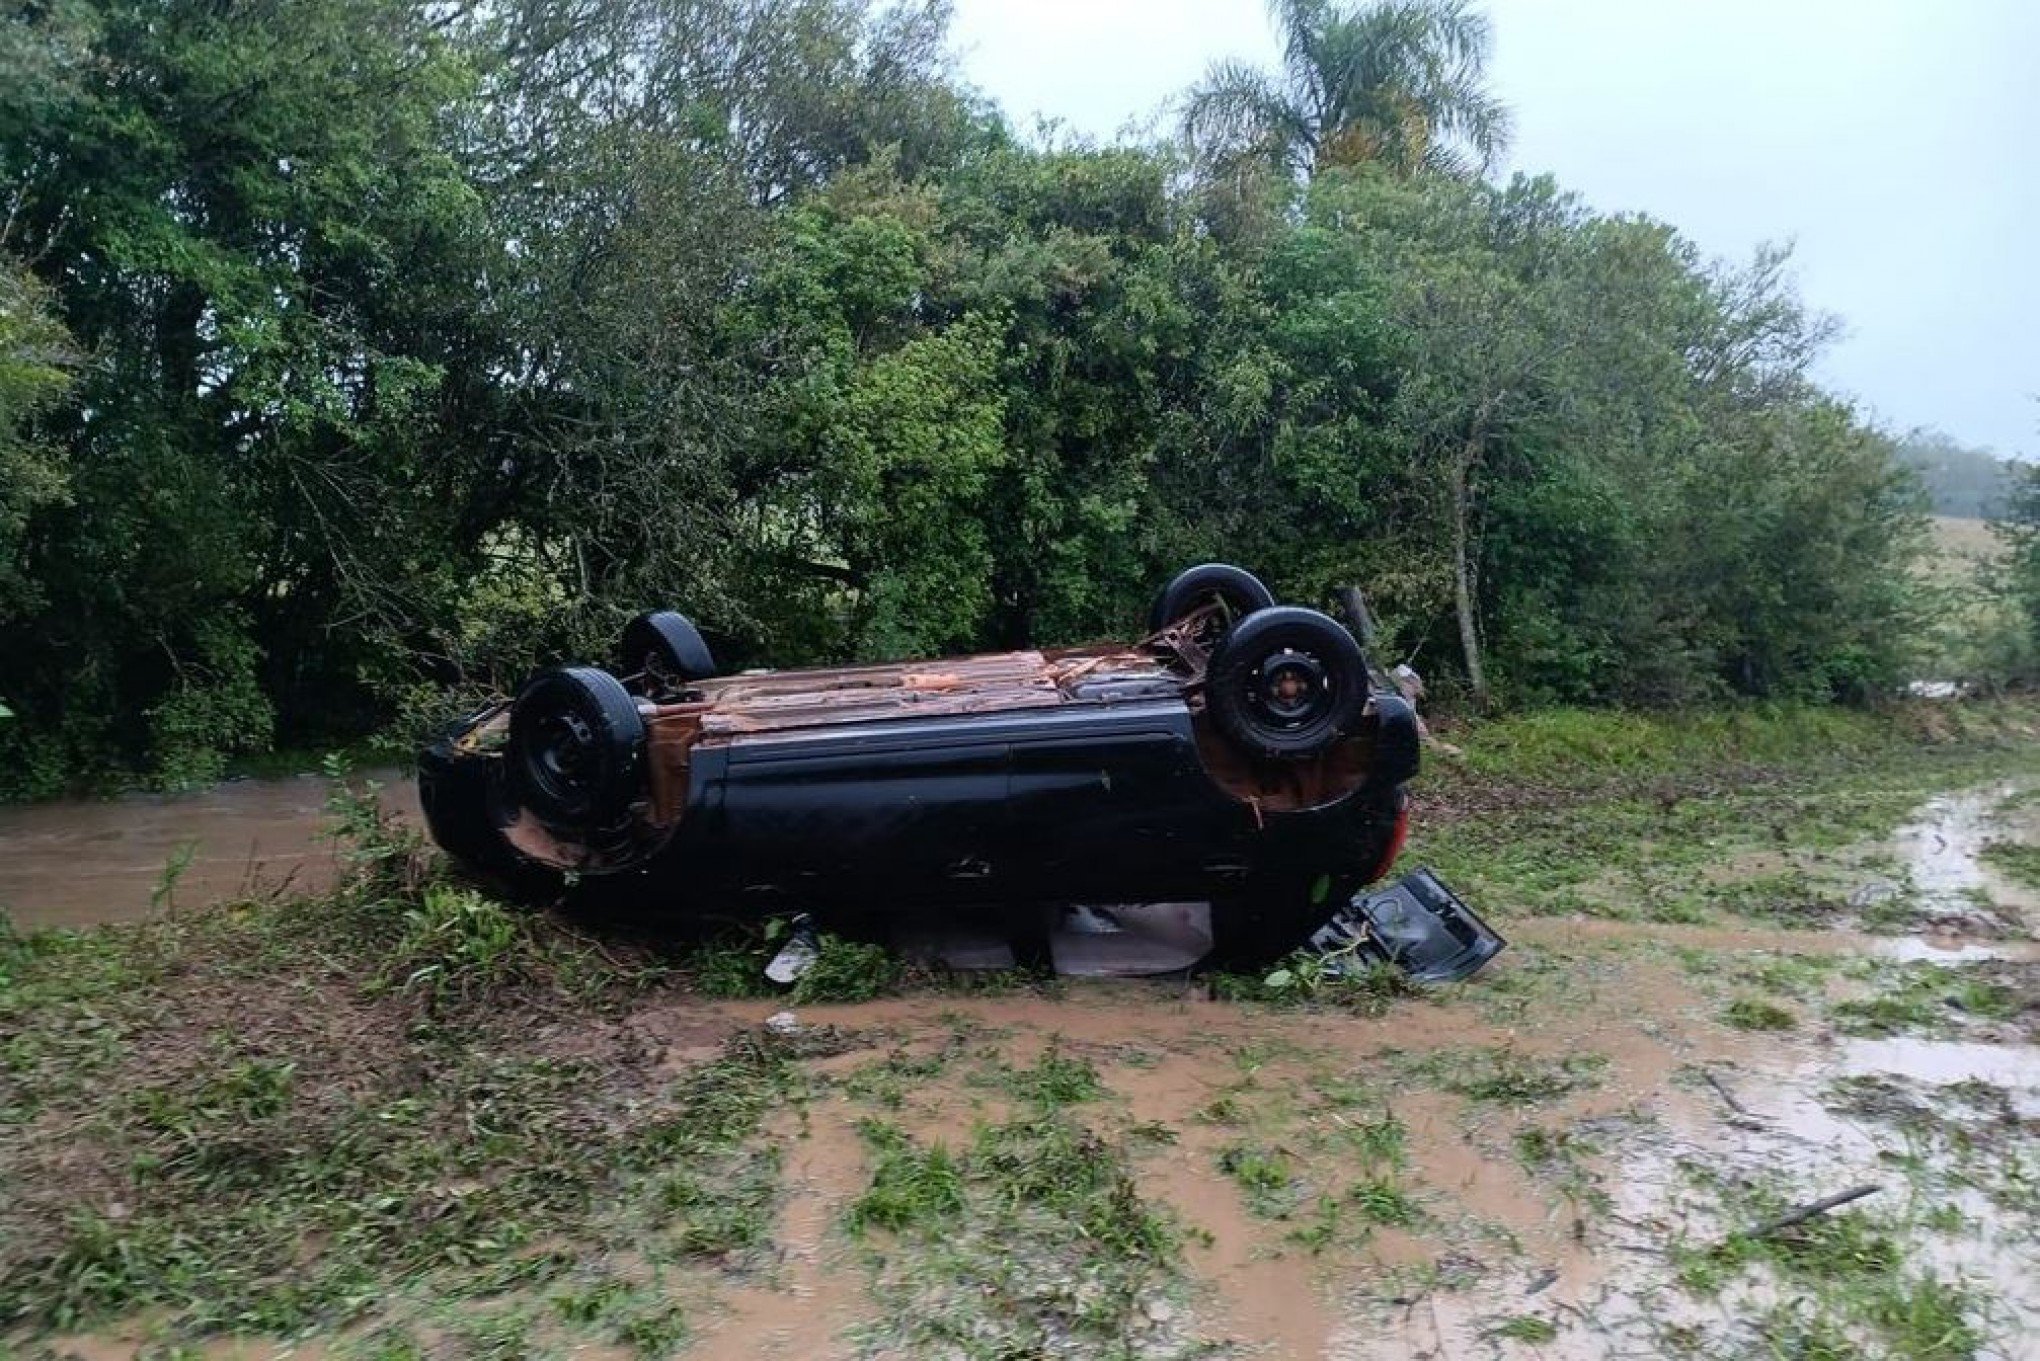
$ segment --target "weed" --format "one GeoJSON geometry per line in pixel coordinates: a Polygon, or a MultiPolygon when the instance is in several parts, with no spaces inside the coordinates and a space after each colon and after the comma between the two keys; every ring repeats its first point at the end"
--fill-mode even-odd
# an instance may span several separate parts
{"type": "Polygon", "coordinates": [[[1411,1071],[1448,1090],[1471,1099],[1510,1105],[1531,1104],[1597,1085],[1608,1061],[1599,1055],[1571,1055],[1548,1059],[1534,1058],[1506,1048],[1439,1050],[1409,1065],[1411,1071]]]}
{"type": "Polygon", "coordinates": [[[820,936],[818,956],[792,987],[792,1000],[798,1004],[869,1001],[897,990],[902,976],[900,961],[881,945],[850,940],[824,933],[820,936]]]}
{"type": "Polygon", "coordinates": [[[1560,1329],[1553,1321],[1542,1316],[1523,1314],[1502,1319],[1485,1329],[1485,1336],[1533,1344],[1544,1344],[1556,1341],[1560,1329]]]}
{"type": "Polygon", "coordinates": [[[194,860],[199,844],[197,840],[183,840],[178,843],[167,858],[165,865],[151,891],[149,903],[152,910],[175,910],[174,896],[176,888],[194,860]]]}
{"type": "Polygon", "coordinates": [[[553,1297],[554,1310],[564,1319],[581,1324],[592,1324],[608,1316],[621,1302],[629,1297],[631,1289],[627,1283],[615,1277],[606,1277],[585,1288],[565,1291],[553,1297]]]}
{"type": "Polygon", "coordinates": [[[901,1109],[908,1090],[922,1086],[943,1072],[947,1061],[943,1054],[912,1055],[902,1049],[895,1048],[883,1058],[857,1068],[843,1078],[843,1089],[851,1095],[890,1109],[901,1109]]]}
{"type": "Polygon", "coordinates": [[[1753,1031],[1781,1031],[1796,1028],[1797,1018],[1789,1009],[1759,998],[1743,997],[1735,1000],[1724,1011],[1722,1017],[1724,1023],[1734,1028],[1753,1031]]]}
{"type": "Polygon", "coordinates": [[[949,1150],[939,1143],[922,1149],[895,1126],[863,1120],[858,1131],[874,1154],[870,1185],[851,1205],[845,1221],[851,1233],[861,1235],[874,1227],[896,1232],[919,1226],[936,1226],[961,1213],[964,1207],[963,1171],[949,1150]]]}
{"type": "Polygon", "coordinates": [[[1766,991],[1794,998],[1805,998],[1816,995],[1839,966],[1838,960],[1819,955],[1765,955],[1754,963],[1744,963],[1739,970],[1747,982],[1766,991]]]}
{"type": "Polygon", "coordinates": [[[726,1257],[763,1246],[769,1237],[772,1210],[779,1189],[780,1157],[778,1148],[748,1149],[710,1166],[711,1176],[692,1169],[673,1172],[661,1180],[658,1193],[671,1243],[679,1252],[691,1256],[726,1257]]]}
{"type": "MultiPolygon", "coordinates": [[[[1929,1272],[1914,1274],[1909,1270],[1915,1255],[1897,1234],[1895,1225],[1858,1210],[1821,1216],[1763,1238],[1737,1234],[1706,1249],[1682,1248],[1672,1254],[1677,1279],[1691,1294],[1717,1295],[1729,1280],[1758,1266],[1794,1285],[1802,1297],[1771,1309],[1759,1329],[1776,1356],[1851,1358],[1864,1353],[1855,1336],[1859,1331],[1878,1338],[1881,1354],[1939,1361],[1957,1361],[1972,1356],[1982,1342],[1975,1321],[1979,1302],[1969,1293],[1929,1272]]],[[[1742,1191],[1717,1183],[1729,1197],[1729,1213],[1752,1216],[1776,1214],[1786,1198],[1773,1187],[1742,1191]]]]}
{"type": "MultiPolygon", "coordinates": [[[[1174,1227],[1139,1197],[1121,1150],[1061,1114],[1043,1112],[979,1130],[968,1152],[939,1177],[941,1213],[911,1215],[889,1242],[875,1290],[886,1312],[872,1332],[903,1354],[947,1353],[968,1337],[970,1354],[982,1356],[1123,1355],[1129,1330],[1149,1326],[1148,1307],[1177,1277],[1180,1238],[1174,1227]]],[[[926,1155],[888,1126],[866,1132],[878,1149],[873,1186],[886,1176],[886,1157],[926,1155]]]]}
{"type": "Polygon", "coordinates": [[[1408,1193],[1391,1182],[1375,1179],[1357,1184],[1348,1191],[1347,1198],[1368,1221],[1378,1225],[1404,1227],[1417,1223],[1422,1217],[1422,1210],[1408,1193]]]}
{"type": "Polygon", "coordinates": [[[690,1339],[691,1330],[685,1311],[677,1305],[667,1305],[626,1313],[616,1325],[615,1334],[618,1341],[628,1346],[644,1361],[659,1361],[680,1351],[690,1339]]]}
{"type": "Polygon", "coordinates": [[[1570,1155],[1570,1135],[1564,1131],[1555,1131],[1542,1126],[1528,1126],[1517,1131],[1513,1137],[1513,1142],[1518,1158],[1527,1167],[1534,1169],[1542,1168],[1570,1155]]]}
{"type": "Polygon", "coordinates": [[[695,992],[710,998],[744,998],[776,994],[780,989],[765,978],[763,970],[770,956],[756,939],[723,938],[702,944],[687,954],[680,966],[695,992]]]}
{"type": "Polygon", "coordinates": [[[1211,978],[1211,994],[1221,999],[1287,1006],[1318,1006],[1340,1009],[1367,1016],[1381,1016],[1397,999],[1420,995],[1420,989],[1398,968],[1381,962],[1357,968],[1352,957],[1343,953],[1330,956],[1299,950],[1268,974],[1259,977],[1220,973],[1211,978]]]}
{"type": "Polygon", "coordinates": [[[1217,1155],[1217,1168],[1240,1186],[1249,1209],[1258,1216],[1277,1219],[1288,1218],[1296,1206],[1298,1188],[1288,1159],[1278,1151],[1259,1145],[1235,1142],[1223,1148],[1217,1155]]]}
{"type": "Polygon", "coordinates": [[[1016,1096],[1038,1107],[1048,1109],[1097,1100],[1106,1090],[1095,1067],[1086,1059],[1065,1054],[1057,1043],[1051,1043],[1029,1068],[1006,1071],[1002,1085],[1016,1096]]]}
{"type": "Polygon", "coordinates": [[[1347,1127],[1346,1138],[1366,1163],[1381,1167],[1400,1169],[1407,1164],[1407,1129],[1392,1112],[1384,1111],[1378,1118],[1347,1127]]]}
{"type": "Polygon", "coordinates": [[[1244,1120],[1244,1110],[1235,1094],[1223,1094],[1210,1101],[1193,1114],[1193,1118],[1203,1123],[1218,1125],[1238,1125],[1244,1120]]]}
{"type": "Polygon", "coordinates": [[[437,883],[426,888],[420,903],[403,914],[403,931],[393,950],[391,976],[401,974],[400,988],[435,1001],[451,996],[467,999],[496,988],[517,974],[528,942],[517,918],[507,909],[473,891],[437,883]]]}
{"type": "Polygon", "coordinates": [[[709,997],[740,998],[783,995],[796,1005],[865,1002],[897,991],[905,977],[901,962],[882,946],[822,932],[817,938],[817,955],[788,990],[771,982],[763,972],[776,951],[785,922],[776,919],[764,929],[724,935],[694,948],[681,965],[696,990],[709,997]]]}

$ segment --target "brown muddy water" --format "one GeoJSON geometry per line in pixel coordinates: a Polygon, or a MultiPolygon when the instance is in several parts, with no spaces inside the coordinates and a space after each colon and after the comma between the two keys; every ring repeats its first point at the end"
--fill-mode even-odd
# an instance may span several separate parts
{"type": "MultiPolygon", "coordinates": [[[[161,912],[292,889],[318,889],[332,882],[336,867],[333,845],[324,839],[329,779],[306,775],[291,778],[237,780],[186,795],[132,795],[105,801],[72,800],[0,808],[0,907],[19,928],[70,927],[142,919],[161,912]]],[[[384,805],[417,823],[415,783],[396,770],[380,770],[363,776],[380,784],[384,805]]]]}

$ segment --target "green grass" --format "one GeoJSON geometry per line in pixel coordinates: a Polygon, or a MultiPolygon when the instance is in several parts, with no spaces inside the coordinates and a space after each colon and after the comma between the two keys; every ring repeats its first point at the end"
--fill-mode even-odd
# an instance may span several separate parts
{"type": "Polygon", "coordinates": [[[1602,1055],[1577,1054],[1550,1058],[1533,1057],[1502,1047],[1447,1049],[1433,1052],[1404,1065],[1412,1075],[1471,1100],[1506,1105],[1528,1105],[1561,1097],[1573,1092],[1598,1085],[1608,1062],[1602,1055]]]}
{"type": "MultiPolygon", "coordinates": [[[[1933,792],[2036,772],[2033,705],[2023,700],[1996,704],[1902,705],[1887,713],[1822,709],[1741,707],[1715,713],[1654,716],[1564,711],[1510,718],[1453,731],[1466,748],[1465,761],[1430,763],[1425,795],[1444,811],[1415,822],[1410,855],[1433,865],[1472,899],[1530,915],[1575,913],[1676,924],[1751,919],[1788,926],[1820,927],[1856,915],[1846,902],[1863,869],[1838,853],[1889,835],[1933,792]],[[1783,867],[1762,861],[1788,848],[1793,862],[1783,867]],[[1456,817],[1459,804],[1479,812],[1456,817]]],[[[1864,915],[1877,930],[1903,929],[1903,895],[1864,915]]]]}
{"type": "MultiPolygon", "coordinates": [[[[346,884],[325,897],[189,911],[167,921],[74,934],[0,935],[0,1180],[20,1192],[0,1199],[0,1315],[33,1332],[82,1328],[144,1312],[161,1320],[167,1344],[227,1330],[279,1337],[351,1327],[396,1339],[423,1325],[507,1356],[577,1312],[481,1304],[505,1293],[536,1298],[623,1232],[649,1260],[739,1262],[767,1249],[779,1178],[777,1147],[759,1137],[767,1120],[803,1100],[803,1060],[834,1042],[818,1031],[791,1042],[745,1034],[718,1057],[662,1079],[652,1054],[552,1047],[545,1034],[562,1017],[593,1024],[669,980],[657,960],[598,946],[542,916],[512,912],[438,876],[372,807],[341,808],[355,835],[346,884]]],[[[629,1320],[649,1353],[669,1350],[685,1321],[645,1308],[629,1320]]]]}
{"type": "Polygon", "coordinates": [[[1306,951],[1299,951],[1261,975],[1214,974],[1209,982],[1214,998],[1284,1007],[1339,1010],[1365,1016],[1381,1016],[1397,1001],[1422,994],[1422,989],[1392,965],[1376,964],[1356,970],[1306,951]]]}
{"type": "Polygon", "coordinates": [[[1386,1226],[1405,1227],[1418,1223],[1423,1217],[1420,1207],[1407,1191],[1393,1183],[1377,1177],[1355,1184],[1347,1193],[1347,1199],[1369,1223],[1386,1226]]]}
{"type": "MultiPolygon", "coordinates": [[[[1866,1354],[1858,1339],[1867,1336],[1877,1344],[1870,1353],[1921,1361],[1969,1361],[1982,1345],[1980,1298],[1921,1264],[1908,1220],[1867,1210],[1845,1208],[1760,1238],[1736,1232],[1705,1246],[1686,1244],[1674,1249],[1671,1259],[1680,1286],[1695,1296],[1712,1299],[1739,1282],[1758,1277],[1781,1283],[1768,1293],[1785,1297],[1763,1314],[1758,1329],[1775,1356],[1851,1358],[1866,1354]]],[[[1777,1185],[1734,1184],[1703,1174],[1709,1193],[1724,1201],[1723,1212],[1742,1222],[1773,1217],[1794,1198],[1777,1185]]]]}
{"type": "Polygon", "coordinates": [[[860,1132],[872,1154],[870,1184],[850,1206],[845,1225],[858,1237],[875,1228],[896,1232],[918,1227],[933,1229],[961,1214],[965,1207],[963,1171],[954,1155],[942,1144],[919,1147],[895,1126],[867,1121],[860,1124],[860,1132]]]}
{"type": "Polygon", "coordinates": [[[1981,853],[1983,860],[1997,869],[2013,882],[2030,889],[2040,889],[2040,846],[2000,840],[1986,844],[1981,853]]]}
{"type": "Polygon", "coordinates": [[[909,1092],[922,1089],[945,1071],[950,1057],[945,1053],[914,1054],[896,1047],[884,1057],[854,1069],[842,1078],[842,1087],[851,1096],[889,1110],[904,1108],[909,1092]]]}
{"type": "MultiPolygon", "coordinates": [[[[840,1221],[878,1312],[860,1346],[899,1354],[1128,1355],[1196,1348],[1151,1310],[1185,1298],[1181,1223],[1140,1191],[1141,1167],[1179,1134],[1112,1101],[1101,1065],[1153,1062],[1152,1053],[1057,1042],[1010,1062],[1008,1036],[953,1016],[869,1038],[810,1026],[784,1039],[742,1030],[708,1059],[675,1061],[701,996],[787,995],[796,1003],[884,995],[1006,988],[902,969],[874,948],[830,937],[803,988],[777,995],[761,979],[773,943],[752,932],[669,958],[499,904],[449,879],[369,802],[342,797],[349,879],[331,896],[179,913],[174,921],[78,933],[0,933],[0,1262],[0,1309],[30,1350],[58,1332],[144,1317],[164,1356],[226,1333],[278,1340],[339,1335],[348,1357],[553,1356],[612,1346],[649,1358],[680,1352],[715,1281],[773,1270],[786,1160],[821,1101],[881,1119],[862,1125],[868,1176],[840,1221]],[[883,1118],[960,1087],[998,1120],[922,1138],[883,1118]],[[813,1062],[874,1041],[891,1046],[821,1073],[813,1062]]],[[[1549,715],[1474,729],[1469,768],[1434,761],[1424,796],[1445,806],[1418,826],[1477,901],[1500,916],[1575,906],[1648,918],[1831,919],[1838,883],[1776,868],[1720,879],[1724,858],[1754,849],[1839,847],[1908,813],[1924,789],[2032,763],[2004,741],[2018,708],[1952,717],[1948,740],[1920,748],[1909,718],[1819,715],[1796,737],[1764,711],[1693,720],[1549,715]]],[[[1462,1120],[1513,1150],[1537,1188],[1579,1211],[1605,1200],[1592,1169],[1608,1115],[1524,1125],[1512,1114],[1594,1090],[1606,1074],[1599,1056],[1466,1046],[1362,1067],[1313,1045],[1314,1011],[1380,1012],[1409,991],[1398,974],[1346,979],[1300,959],[1280,978],[1214,980],[1215,993],[1301,1014],[1255,1013],[1254,1038],[1209,1048],[1213,1088],[1198,1118],[1221,1129],[1217,1164],[1276,1244],[1343,1250],[1391,1227],[1446,1239],[1459,1231],[1442,1187],[1413,1194],[1411,1134],[1388,1104],[1414,1082],[1463,1096],[1462,1120]]],[[[1960,1229],[1959,1214],[1852,1224],[1853,1239],[1681,1248],[1678,1269],[1697,1290],[1777,1273],[1792,1292],[1747,1314],[1778,1355],[1818,1356],[1838,1338],[1870,1337],[1888,1355],[1955,1356],[1976,1336],[1982,1303],[1920,1270],[1911,1234],[1960,1229]]],[[[1951,1033],[2017,1019],[2025,985],[2000,969],[1844,965],[1813,957],[1686,955],[1679,961],[1716,993],[1725,1023],[1759,1028],[1823,1013],[1852,1033],[1951,1033]],[[1830,984],[1865,985],[1830,1009],[1830,984]]],[[[1937,1093],[1963,1110],[1943,1121],[1855,1088],[1843,1095],[1903,1135],[1891,1152],[1930,1207],[1975,1190],[2017,1225],[2040,1223],[2040,1172],[2000,1092],[1937,1093]]],[[[1504,1025],[1561,1012],[1600,986],[1604,962],[1518,947],[1514,966],[1438,998],[1504,1025]]],[[[1493,1341],[1535,1343],[1541,1317],[1495,1319],[1493,1341]]],[[[1731,1223],[1752,1222],[1778,1200],[1736,1193],[1731,1223]]]]}
{"type": "Polygon", "coordinates": [[[1126,1338],[1149,1325],[1150,1309],[1181,1289],[1180,1230],[1138,1194],[1126,1150],[1060,1112],[1036,1112],[980,1128],[961,1157],[936,1153],[889,1129],[866,1136],[877,1145],[871,1188],[899,1207],[896,1225],[865,1224],[867,1238],[884,1228],[885,1246],[872,1248],[873,1293],[881,1314],[863,1329],[867,1343],[905,1354],[948,1354],[967,1338],[966,1355],[991,1357],[1053,1355],[1126,1356],[1126,1338]]]}
{"type": "Polygon", "coordinates": [[[770,982],[763,970],[784,943],[761,930],[730,933],[690,950],[679,965],[697,991],[714,998],[783,997],[792,1005],[864,1002],[896,992],[907,977],[906,969],[897,957],[880,945],[821,933],[817,957],[789,989],[770,982]]]}
{"type": "Polygon", "coordinates": [[[2020,1004],[2012,988],[1996,980],[1986,967],[1917,964],[1880,966],[1870,977],[1871,995],[1838,1002],[1830,1010],[1830,1020],[1846,1034],[1875,1037],[1906,1034],[1947,1035],[1957,1033],[1966,1022],[2004,1020],[2017,1013],[2020,1004]]]}
{"type": "Polygon", "coordinates": [[[1031,1066],[1023,1068],[999,1068],[996,1073],[996,1084],[1023,1101],[1051,1112],[1065,1106],[1094,1101],[1105,1095],[1106,1089],[1096,1068],[1085,1058],[1066,1054],[1057,1042],[1051,1042],[1031,1066]]]}

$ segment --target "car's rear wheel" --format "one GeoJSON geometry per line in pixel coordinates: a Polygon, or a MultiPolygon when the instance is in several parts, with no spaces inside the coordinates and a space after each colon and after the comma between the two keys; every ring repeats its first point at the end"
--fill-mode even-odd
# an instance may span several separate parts
{"type": "Polygon", "coordinates": [[[571,830],[611,826],[640,794],[646,731],[634,699],[615,677],[595,667],[546,669],[528,682],[513,704],[506,757],[511,788],[517,799],[543,822],[571,830]]]}
{"type": "Polygon", "coordinates": [[[685,684],[716,675],[714,659],[702,635],[687,617],[672,610],[646,612],[631,620],[622,634],[620,649],[621,673],[626,676],[643,675],[672,684],[685,684]]]}
{"type": "Polygon", "coordinates": [[[1273,594],[1258,578],[1240,568],[1226,564],[1209,563],[1187,569],[1178,575],[1157,595],[1149,613],[1149,632],[1155,633],[1207,607],[1217,606],[1214,624],[1202,630],[1205,646],[1213,646],[1237,620],[1275,604],[1273,594]]]}
{"type": "Polygon", "coordinates": [[[1253,755],[1279,760],[1313,757],[1352,732],[1360,723],[1368,696],[1364,655],[1350,633],[1323,613],[1296,607],[1274,607],[1251,614],[1228,633],[1211,658],[1206,677],[1206,700],[1215,723],[1230,740],[1253,755]]]}

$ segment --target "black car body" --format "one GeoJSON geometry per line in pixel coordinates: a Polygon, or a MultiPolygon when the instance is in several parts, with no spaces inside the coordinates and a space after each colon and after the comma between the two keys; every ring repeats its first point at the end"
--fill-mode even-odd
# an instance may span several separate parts
{"type": "Polygon", "coordinates": [[[1264,607],[1239,614],[1213,597],[1131,645],[994,654],[934,662],[715,677],[672,674],[703,665],[707,652],[665,648],[622,682],[591,668],[543,673],[515,702],[484,710],[422,756],[421,802],[436,841],[459,861],[529,897],[562,893],[678,923],[722,916],[806,912],[842,930],[871,933],[894,917],[957,914],[1000,928],[1029,956],[1044,905],[1209,900],[1217,954],[1236,961],[1270,958],[1298,945],[1360,887],[1386,874],[1402,843],[1408,813],[1404,785],[1419,769],[1419,725],[1409,701],[1369,679],[1357,643],[1325,615],[1264,607]],[[1270,720],[1273,752],[1223,721],[1212,700],[1228,648],[1259,616],[1289,620],[1248,688],[1322,684],[1316,711],[1300,700],[1270,720]],[[577,797],[593,781],[602,797],[577,797]]]}

